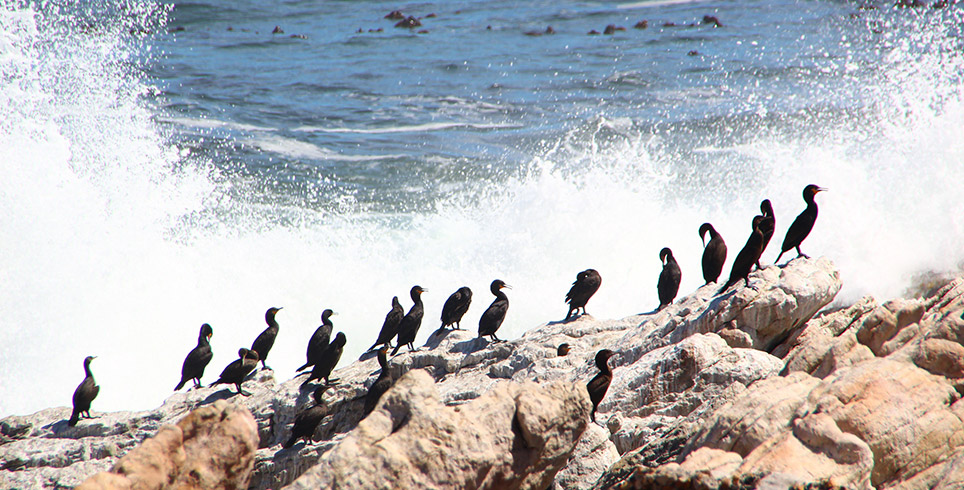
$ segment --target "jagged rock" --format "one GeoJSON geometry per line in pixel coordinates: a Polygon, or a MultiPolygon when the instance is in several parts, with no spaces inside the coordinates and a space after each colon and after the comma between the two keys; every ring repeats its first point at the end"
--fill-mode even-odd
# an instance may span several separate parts
{"type": "Polygon", "coordinates": [[[286,489],[342,488],[416,488],[542,489],[548,486],[556,472],[563,467],[588,423],[589,401],[586,393],[571,384],[555,383],[543,388],[533,383],[502,383],[485,395],[470,403],[452,409],[444,406],[429,375],[421,371],[412,371],[401,378],[379,403],[375,411],[312,468],[286,489]]]}
{"type": "Polygon", "coordinates": [[[564,489],[579,488],[589,482],[595,482],[620,456],[610,437],[609,431],[595,424],[591,423],[583,434],[564,469],[557,474],[552,488],[564,489]]]}

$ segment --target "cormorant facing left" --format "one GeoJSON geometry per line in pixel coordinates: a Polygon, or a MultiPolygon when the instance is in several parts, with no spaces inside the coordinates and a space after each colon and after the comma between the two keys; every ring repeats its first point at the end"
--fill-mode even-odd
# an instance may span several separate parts
{"type": "Polygon", "coordinates": [[[497,279],[492,282],[490,286],[490,290],[496,297],[481,317],[479,323],[479,337],[487,336],[491,336],[494,341],[499,342],[503,341],[497,338],[495,334],[503,322],[505,318],[509,303],[507,296],[502,290],[504,288],[512,289],[501,280],[497,279]]]}
{"type": "Polygon", "coordinates": [[[182,378],[174,390],[177,391],[181,389],[187,381],[193,379],[195,388],[201,388],[200,380],[206,367],[212,358],[213,355],[209,341],[213,333],[213,328],[206,323],[201,326],[198,339],[197,346],[189,352],[182,365],[182,378]]]}
{"type": "Polygon", "coordinates": [[[597,352],[595,359],[595,363],[600,372],[595,377],[591,379],[587,385],[587,389],[593,406],[591,413],[591,420],[595,423],[595,414],[599,404],[605,396],[612,379],[612,372],[608,365],[608,360],[612,357],[614,353],[606,348],[597,352]]]}
{"type": "Polygon", "coordinates": [[[451,325],[455,325],[454,329],[461,330],[460,325],[460,321],[470,306],[472,295],[472,291],[467,287],[461,287],[448,298],[444,304],[441,314],[441,325],[440,330],[451,325]]]}
{"type": "Polygon", "coordinates": [[[668,247],[660,250],[660,259],[663,264],[663,268],[659,277],[657,286],[660,303],[657,310],[661,310],[666,306],[671,304],[678,292],[681,279],[681,271],[671,251],[668,247]]]}
{"type": "Polygon", "coordinates": [[[398,337],[398,342],[392,353],[393,356],[397,353],[401,346],[407,344],[411,350],[415,350],[413,344],[421,324],[424,311],[423,303],[419,295],[428,291],[417,285],[410,290],[410,296],[414,303],[409,311],[399,324],[398,337]]]}
{"type": "Polygon", "coordinates": [[[371,386],[366,396],[364,411],[365,415],[369,414],[375,407],[381,396],[392,386],[393,382],[389,369],[387,358],[387,345],[378,350],[378,362],[381,368],[378,378],[371,386]]]}
{"type": "Polygon", "coordinates": [[[267,310],[265,314],[265,320],[268,326],[255,340],[252,345],[251,350],[257,353],[264,369],[270,369],[265,363],[268,354],[274,343],[280,327],[275,319],[275,315],[283,308],[277,307],[272,307],[267,310]]]}
{"type": "Polygon", "coordinates": [[[292,429],[291,437],[283,444],[283,448],[288,449],[292,447],[299,439],[305,439],[306,443],[311,441],[317,427],[327,414],[328,410],[323,401],[322,396],[329,387],[328,385],[319,385],[313,392],[312,397],[314,401],[313,405],[302,410],[296,415],[292,429]]]}
{"type": "Polygon", "coordinates": [[[702,264],[703,276],[707,284],[717,281],[724,265],[727,253],[727,248],[725,243],[721,236],[710,223],[705,223],[700,226],[699,231],[701,238],[704,242],[704,251],[702,255],[702,264]],[[705,236],[708,232],[710,236],[709,244],[705,242],[705,236]]]}
{"type": "MultiPolygon", "coordinates": [[[[775,229],[775,217],[772,206],[769,199],[764,199],[760,205],[763,220],[760,223],[760,228],[763,236],[763,240],[761,248],[761,257],[771,239],[775,229]]],[[[763,268],[758,259],[756,263],[758,270],[763,268]]]]}
{"type": "Polygon", "coordinates": [[[331,373],[338,363],[342,355],[344,347],[346,343],[346,337],[344,333],[338,332],[335,337],[320,357],[314,367],[309,377],[300,386],[304,386],[314,380],[325,379],[325,384],[330,384],[337,381],[337,379],[330,379],[331,373]]]}
{"type": "Polygon", "coordinates": [[[730,276],[728,280],[721,289],[717,291],[717,295],[723,293],[732,285],[739,281],[739,279],[744,279],[745,286],[749,286],[748,277],[753,265],[757,262],[762,251],[763,235],[761,228],[761,224],[764,218],[758,215],[753,218],[752,223],[753,230],[745,245],[738,254],[732,265],[730,276]]]}
{"type": "Polygon", "coordinates": [[[72,414],[68,422],[68,426],[75,426],[79,420],[81,414],[84,414],[84,418],[92,418],[89,412],[92,400],[95,399],[99,392],[99,388],[90,369],[90,363],[97,356],[87,356],[84,361],[85,378],[77,387],[73,395],[73,409],[72,414]]]}
{"type": "Polygon", "coordinates": [[[788,230],[781,248],[781,252],[775,263],[779,261],[783,254],[793,248],[798,252],[798,257],[810,258],[800,250],[800,245],[804,239],[808,236],[812,229],[818,214],[818,208],[814,198],[816,194],[827,190],[812,184],[806,186],[803,191],[803,197],[808,206],[805,209],[793,222],[788,230]]]}
{"type": "Polygon", "coordinates": [[[307,360],[306,364],[298,368],[296,372],[303,371],[309,367],[314,366],[328,345],[333,328],[333,323],[329,318],[336,314],[330,309],[325,309],[321,315],[322,325],[317,328],[310,339],[307,347],[306,356],[307,360]]]}
{"type": "Polygon", "coordinates": [[[585,306],[590,298],[591,298],[601,285],[601,276],[595,269],[587,269],[577,274],[577,277],[566,296],[566,301],[569,305],[569,311],[564,321],[568,321],[581,308],[583,314],[586,314],[585,306]]]}
{"type": "Polygon", "coordinates": [[[247,397],[252,393],[245,392],[241,386],[246,376],[257,367],[259,360],[259,356],[257,352],[249,349],[241,348],[238,352],[239,358],[224,368],[218,380],[208,386],[214,386],[218,384],[235,384],[239,394],[247,397]]]}

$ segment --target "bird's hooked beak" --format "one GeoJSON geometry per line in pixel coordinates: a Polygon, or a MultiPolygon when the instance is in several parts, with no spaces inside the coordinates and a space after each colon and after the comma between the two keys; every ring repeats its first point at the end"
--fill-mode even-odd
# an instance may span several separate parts
{"type": "Polygon", "coordinates": [[[506,289],[512,289],[512,287],[506,284],[504,284],[499,288],[501,289],[505,288],[506,289]]]}

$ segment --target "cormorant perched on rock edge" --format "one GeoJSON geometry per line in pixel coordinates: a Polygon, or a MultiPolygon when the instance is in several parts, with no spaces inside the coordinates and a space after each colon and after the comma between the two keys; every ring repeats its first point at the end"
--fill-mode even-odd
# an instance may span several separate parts
{"type": "Polygon", "coordinates": [[[703,223],[699,229],[699,233],[704,244],[704,251],[702,255],[702,264],[703,276],[707,284],[717,281],[724,265],[727,253],[727,247],[722,237],[710,223],[703,223]],[[708,232],[710,236],[710,240],[707,244],[704,237],[708,232]]]}
{"type": "Polygon", "coordinates": [[[587,388],[593,407],[591,413],[591,420],[595,423],[595,414],[599,404],[605,396],[612,379],[612,372],[608,365],[608,360],[612,357],[614,353],[606,348],[597,352],[595,359],[595,363],[600,372],[587,383],[587,388]]]}
{"type": "Polygon", "coordinates": [[[599,288],[601,284],[601,276],[595,269],[587,269],[577,274],[577,277],[566,296],[566,301],[569,305],[569,310],[564,321],[568,321],[582,308],[582,314],[586,314],[585,307],[588,301],[595,293],[599,288]]]}
{"type": "Polygon", "coordinates": [[[398,343],[392,353],[393,357],[396,354],[402,345],[409,345],[410,351],[414,349],[413,343],[421,324],[424,311],[423,304],[420,295],[428,290],[416,285],[410,290],[410,296],[414,303],[410,310],[401,321],[399,325],[398,336],[398,343]]]}
{"type": "MultiPolygon", "coordinates": [[[[775,231],[775,217],[773,209],[769,199],[764,199],[760,205],[763,219],[760,224],[760,228],[763,236],[763,240],[761,248],[761,256],[765,251],[775,231]]],[[[763,269],[758,257],[756,264],[758,269],[763,269]]]]}
{"type": "Polygon", "coordinates": [[[793,222],[788,230],[781,248],[781,252],[774,263],[777,263],[784,253],[793,248],[798,252],[798,257],[802,256],[809,259],[809,257],[800,250],[800,245],[804,239],[808,236],[812,229],[818,214],[818,208],[814,198],[816,194],[826,190],[816,185],[810,184],[805,187],[803,191],[803,197],[807,205],[804,211],[803,210],[793,222]]]}
{"type": "Polygon", "coordinates": [[[262,364],[262,368],[271,369],[265,365],[267,356],[274,343],[280,327],[275,319],[275,315],[283,308],[277,307],[272,307],[267,310],[265,314],[265,322],[269,325],[255,340],[252,345],[251,350],[257,353],[262,364]]]}
{"type": "Polygon", "coordinates": [[[390,347],[390,343],[398,333],[400,323],[405,314],[404,310],[399,301],[397,296],[394,296],[392,302],[392,310],[386,316],[377,339],[369,351],[373,350],[380,344],[390,347]]]}
{"type": "Polygon", "coordinates": [[[206,367],[212,359],[213,355],[209,341],[213,333],[213,329],[207,322],[201,326],[196,347],[193,348],[186,357],[182,366],[182,376],[174,391],[180,390],[188,380],[194,379],[194,388],[201,388],[200,380],[206,367]]]}
{"type": "Polygon", "coordinates": [[[382,395],[392,386],[393,380],[390,373],[387,358],[387,346],[380,348],[377,355],[379,364],[381,368],[379,375],[375,382],[371,385],[365,399],[365,404],[364,411],[365,415],[369,414],[374,409],[382,395]]]}
{"type": "Polygon", "coordinates": [[[678,292],[681,279],[681,271],[670,249],[667,247],[661,250],[659,255],[663,268],[659,277],[657,286],[659,299],[660,303],[657,309],[657,311],[662,309],[672,303],[678,292]]]}
{"type": "Polygon", "coordinates": [[[325,379],[325,384],[331,384],[338,381],[337,379],[330,379],[330,374],[337,365],[342,355],[344,347],[346,343],[346,335],[342,332],[338,332],[335,337],[318,360],[313,369],[309,377],[300,386],[304,386],[314,380],[325,379]]]}
{"type": "Polygon", "coordinates": [[[324,393],[329,387],[328,385],[319,385],[314,391],[312,395],[314,404],[302,410],[296,415],[292,428],[291,437],[283,444],[283,448],[288,449],[292,447],[299,439],[305,439],[306,443],[311,442],[316,428],[328,413],[328,409],[323,402],[322,397],[324,393]]]}
{"type": "Polygon", "coordinates": [[[241,386],[246,376],[257,367],[259,360],[259,356],[257,352],[249,349],[241,348],[238,352],[239,358],[224,368],[218,380],[208,386],[214,386],[218,384],[234,384],[241,395],[246,396],[252,395],[251,393],[245,392],[241,386]]]}
{"type": "Polygon", "coordinates": [[[495,342],[503,342],[495,334],[504,321],[509,304],[508,299],[505,293],[501,291],[504,288],[512,288],[501,280],[497,279],[492,282],[490,286],[490,291],[497,297],[490,305],[482,315],[479,321],[479,337],[487,336],[491,336],[495,342]]]}
{"type": "Polygon", "coordinates": [[[742,278],[745,282],[745,286],[749,286],[748,277],[753,265],[757,262],[762,251],[763,235],[760,227],[764,218],[758,215],[753,218],[752,223],[753,230],[745,245],[738,254],[733,263],[728,281],[718,290],[716,294],[720,294],[726,291],[729,287],[737,282],[742,278]]]}
{"type": "Polygon", "coordinates": [[[453,325],[455,330],[461,330],[460,325],[460,321],[470,306],[472,295],[472,291],[467,287],[461,287],[448,298],[444,304],[441,314],[441,325],[440,330],[446,327],[453,325]]]}
{"type": "Polygon", "coordinates": [[[306,353],[307,363],[299,368],[295,372],[300,372],[316,364],[321,355],[328,346],[333,328],[333,323],[329,318],[336,314],[330,309],[325,309],[321,315],[322,325],[317,328],[309,340],[306,353]]]}
{"type": "Polygon", "coordinates": [[[75,390],[73,396],[73,409],[72,414],[68,422],[68,426],[75,426],[80,418],[81,414],[84,414],[84,418],[93,418],[89,413],[91,402],[95,399],[99,392],[99,388],[90,369],[90,363],[97,356],[87,356],[84,360],[85,377],[75,390]]]}

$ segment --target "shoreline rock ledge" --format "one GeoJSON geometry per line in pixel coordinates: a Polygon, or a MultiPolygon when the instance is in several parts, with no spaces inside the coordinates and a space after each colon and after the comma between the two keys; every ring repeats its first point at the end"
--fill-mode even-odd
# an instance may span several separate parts
{"type": "MultiPolygon", "coordinates": [[[[466,331],[435,332],[419,350],[395,356],[388,365],[395,383],[367,418],[363,418],[364,396],[379,371],[372,352],[334,372],[340,383],[324,394],[329,413],[315,431],[313,443],[282,449],[297,411],[310,403],[311,388],[300,389],[302,378],[278,382],[271,371],[258,371],[244,383],[251,397],[232,396],[230,389],[215,387],[174,394],[152,411],[103,413],[74,427],[65,426],[70,408],[60,407],[0,420],[0,488],[164,488],[248,488],[254,490],[290,488],[655,489],[845,488],[866,489],[964,489],[964,317],[964,278],[955,279],[927,298],[901,299],[880,303],[869,296],[847,307],[827,310],[842,285],[837,270],[828,259],[800,259],[751,273],[750,286],[715,295],[718,285],[703,286],[662,310],[614,320],[598,320],[588,315],[568,322],[551,322],[532,329],[516,340],[494,344],[466,331]],[[214,471],[175,471],[179,455],[150,467],[155,475],[169,475],[160,486],[143,486],[126,471],[152,445],[177,449],[174,431],[203,412],[219,410],[247,423],[248,434],[235,439],[236,449],[217,456],[225,481],[214,471]],[[585,384],[595,373],[592,357],[602,348],[612,350],[613,381],[591,424],[585,384]],[[570,354],[557,357],[556,347],[568,342],[570,354]],[[170,475],[204,475],[186,483],[170,475]],[[108,485],[125,474],[130,484],[108,485]]],[[[204,450],[186,459],[199,462],[211,455],[204,450]]]]}

